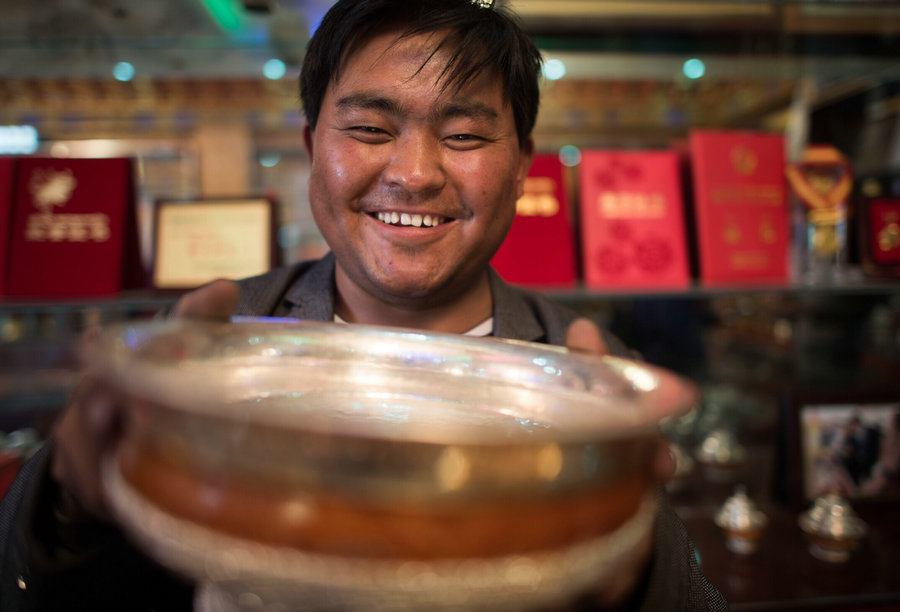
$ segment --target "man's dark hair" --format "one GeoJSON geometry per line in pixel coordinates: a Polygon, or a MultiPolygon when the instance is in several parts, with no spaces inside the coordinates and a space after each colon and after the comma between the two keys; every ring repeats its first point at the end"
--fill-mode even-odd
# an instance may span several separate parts
{"type": "Polygon", "coordinates": [[[445,71],[444,87],[460,88],[486,70],[495,72],[503,81],[504,96],[511,102],[520,146],[529,137],[536,121],[539,102],[540,53],[530,38],[521,28],[515,16],[503,7],[486,7],[474,0],[339,0],[328,12],[309,43],[300,74],[300,93],[303,109],[310,127],[315,129],[326,90],[330,84],[338,79],[344,61],[379,34],[396,31],[402,37],[447,30],[448,34],[439,44],[453,48],[451,59],[445,71]]]}

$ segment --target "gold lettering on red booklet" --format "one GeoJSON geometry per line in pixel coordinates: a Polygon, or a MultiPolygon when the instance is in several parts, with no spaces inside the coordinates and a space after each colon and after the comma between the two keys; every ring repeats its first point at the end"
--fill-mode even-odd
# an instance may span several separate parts
{"type": "Polygon", "coordinates": [[[665,197],[662,193],[617,192],[607,191],[601,193],[599,197],[600,214],[604,217],[610,219],[634,218],[647,219],[658,219],[666,216],[666,202],[665,197]]]}
{"type": "Polygon", "coordinates": [[[78,242],[104,242],[109,240],[111,234],[110,230],[109,217],[103,213],[85,214],[65,214],[35,213],[28,216],[25,236],[27,241],[78,242]]]}
{"type": "Polygon", "coordinates": [[[531,217],[552,217],[560,211],[560,204],[556,194],[559,185],[552,178],[537,176],[533,177],[526,177],[523,196],[516,203],[516,214],[531,217]]]}
{"type": "Polygon", "coordinates": [[[100,213],[92,214],[57,213],[54,209],[63,207],[69,202],[78,183],[71,170],[36,169],[29,178],[28,189],[32,196],[33,206],[40,212],[28,214],[25,232],[26,241],[79,242],[104,242],[110,238],[110,226],[108,216],[100,213]]]}

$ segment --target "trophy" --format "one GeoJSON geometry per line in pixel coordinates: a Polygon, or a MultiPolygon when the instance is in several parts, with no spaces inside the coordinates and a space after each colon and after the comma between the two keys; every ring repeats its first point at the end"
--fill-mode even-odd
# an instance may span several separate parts
{"type": "Polygon", "coordinates": [[[795,195],[805,208],[805,246],[801,268],[804,282],[812,284],[839,282],[845,278],[848,246],[848,220],[850,213],[849,198],[852,186],[852,169],[847,159],[834,147],[827,145],[810,145],[796,163],[789,164],[786,170],[787,179],[795,195]]]}

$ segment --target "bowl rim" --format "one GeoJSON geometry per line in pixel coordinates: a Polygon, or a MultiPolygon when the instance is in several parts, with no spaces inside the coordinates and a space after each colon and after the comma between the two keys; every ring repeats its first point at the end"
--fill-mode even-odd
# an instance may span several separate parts
{"type": "MultiPolygon", "coordinates": [[[[344,347],[348,343],[377,343],[379,352],[387,344],[404,349],[412,347],[438,360],[449,355],[462,354],[472,358],[472,362],[490,364],[490,360],[502,360],[536,371],[550,369],[571,372],[574,378],[585,377],[584,389],[547,389],[548,394],[586,404],[627,400],[633,410],[624,415],[616,427],[581,408],[582,412],[573,422],[550,425],[554,431],[550,437],[539,437],[539,442],[556,441],[561,443],[620,436],[625,433],[655,431],[663,422],[683,415],[697,404],[700,392],[693,382],[667,369],[631,358],[575,352],[559,346],[496,337],[477,337],[407,328],[273,318],[242,318],[224,322],[195,319],[156,319],[115,323],[104,327],[81,357],[86,367],[122,391],[172,404],[173,408],[222,418],[228,414],[222,410],[221,401],[210,397],[218,383],[194,379],[183,365],[189,361],[174,362],[164,359],[148,360],[147,342],[166,337],[184,340],[189,336],[224,338],[235,336],[250,339],[261,349],[270,338],[291,339],[330,338],[329,342],[344,347]],[[590,386],[612,381],[622,385],[611,395],[602,395],[590,386]],[[171,393],[189,394],[185,401],[173,401],[171,393]],[[182,385],[160,383],[174,377],[181,377],[182,385]],[[615,392],[628,394],[628,398],[615,396],[615,392]]],[[[421,440],[390,433],[407,441],[436,441],[426,436],[421,440]]],[[[473,443],[490,443],[489,438],[475,436],[473,443]]],[[[350,436],[367,436],[366,431],[354,431],[351,427],[350,436]]],[[[511,381],[510,388],[522,385],[521,381],[511,381]]],[[[316,423],[304,423],[301,428],[315,427],[316,423]]],[[[470,380],[469,374],[465,373],[458,380],[470,380]]],[[[437,370],[438,377],[447,373],[437,370]]]]}

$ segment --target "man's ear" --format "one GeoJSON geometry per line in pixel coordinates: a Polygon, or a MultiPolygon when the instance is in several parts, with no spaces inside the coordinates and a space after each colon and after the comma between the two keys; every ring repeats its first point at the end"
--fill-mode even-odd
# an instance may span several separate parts
{"type": "Polygon", "coordinates": [[[303,136],[304,146],[308,157],[311,162],[313,155],[313,131],[307,122],[303,129],[303,136]]]}
{"type": "Polygon", "coordinates": [[[524,194],[525,180],[532,164],[534,159],[534,143],[533,138],[529,137],[523,144],[521,148],[517,171],[517,198],[521,198],[524,194]]]}

